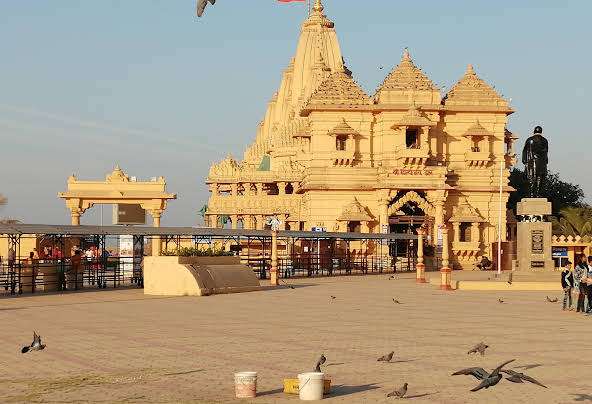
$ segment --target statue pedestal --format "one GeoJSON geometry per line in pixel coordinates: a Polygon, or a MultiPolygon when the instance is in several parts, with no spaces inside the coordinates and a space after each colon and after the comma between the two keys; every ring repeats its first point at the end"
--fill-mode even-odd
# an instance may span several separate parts
{"type": "Polygon", "coordinates": [[[552,213],[552,208],[551,203],[544,198],[524,198],[517,204],[517,215],[523,219],[517,224],[517,270],[522,272],[527,271],[533,271],[537,272],[554,270],[554,262],[552,258],[552,226],[550,222],[545,221],[545,217],[552,213]]]}

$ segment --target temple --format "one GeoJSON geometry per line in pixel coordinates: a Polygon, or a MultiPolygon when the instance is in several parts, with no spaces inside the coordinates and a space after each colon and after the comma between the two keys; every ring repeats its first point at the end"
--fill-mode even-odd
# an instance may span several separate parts
{"type": "Polygon", "coordinates": [[[302,28],[296,53],[283,73],[280,86],[269,102],[264,118],[258,126],[254,142],[246,148],[241,162],[230,156],[211,166],[207,181],[211,193],[205,218],[208,227],[221,227],[226,223],[233,228],[264,229],[269,216],[278,215],[285,230],[307,230],[321,228],[329,232],[416,232],[421,225],[427,231],[427,243],[437,247],[444,226],[449,227],[451,262],[456,269],[469,269],[483,255],[492,258],[498,237],[504,242],[514,237],[513,218],[506,212],[506,203],[512,189],[508,184],[509,170],[515,163],[514,143],[516,138],[507,128],[508,116],[514,112],[507,101],[478,76],[471,64],[453,87],[445,95],[414,62],[409,51],[405,48],[402,58],[371,97],[354,80],[344,61],[333,22],[326,17],[321,0],[317,0],[302,28]]]}

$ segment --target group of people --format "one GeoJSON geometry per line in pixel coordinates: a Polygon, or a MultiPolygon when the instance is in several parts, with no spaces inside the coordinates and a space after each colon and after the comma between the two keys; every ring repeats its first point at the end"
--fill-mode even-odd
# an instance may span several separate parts
{"type": "Polygon", "coordinates": [[[577,294],[576,311],[592,315],[592,256],[587,256],[583,253],[577,257],[578,263],[572,269],[573,263],[568,259],[561,273],[561,283],[564,291],[563,310],[573,310],[572,303],[572,294],[574,290],[577,294]]]}

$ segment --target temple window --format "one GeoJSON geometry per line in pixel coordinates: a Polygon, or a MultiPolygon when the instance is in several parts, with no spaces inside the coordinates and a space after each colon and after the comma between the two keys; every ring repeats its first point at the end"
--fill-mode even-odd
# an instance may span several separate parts
{"type": "Polygon", "coordinates": [[[471,242],[471,223],[466,222],[462,222],[459,229],[460,233],[460,242],[471,242]]]}
{"type": "Polygon", "coordinates": [[[278,195],[279,193],[279,188],[277,184],[275,183],[269,183],[271,184],[266,184],[267,191],[267,195],[278,195]]]}
{"type": "Polygon", "coordinates": [[[480,141],[481,139],[478,137],[472,137],[471,140],[472,144],[471,151],[476,152],[480,152],[481,150],[480,145],[479,147],[480,141]]]}
{"type": "Polygon", "coordinates": [[[406,131],[406,147],[409,149],[415,149],[419,148],[419,132],[417,128],[407,128],[406,131]]]}
{"type": "Polygon", "coordinates": [[[344,151],[346,150],[347,136],[345,135],[340,135],[336,136],[336,150],[340,151],[344,151]]]}
{"type": "Polygon", "coordinates": [[[352,221],[348,222],[348,232],[355,233],[357,233],[361,232],[361,223],[358,221],[352,221]]]}
{"type": "Polygon", "coordinates": [[[291,183],[289,183],[286,185],[285,192],[287,194],[292,194],[294,193],[294,189],[291,183]]]}

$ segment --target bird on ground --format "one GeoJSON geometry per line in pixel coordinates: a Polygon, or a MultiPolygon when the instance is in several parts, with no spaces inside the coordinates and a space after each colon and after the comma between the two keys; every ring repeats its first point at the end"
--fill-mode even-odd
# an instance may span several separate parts
{"type": "Polygon", "coordinates": [[[467,354],[480,353],[482,357],[483,356],[485,355],[485,351],[489,346],[485,344],[482,342],[480,342],[468,351],[467,354]]]}
{"type": "Polygon", "coordinates": [[[513,272],[510,272],[509,275],[507,283],[510,285],[512,285],[513,281],[513,272]]]}
{"type": "Polygon", "coordinates": [[[318,373],[321,373],[321,365],[323,365],[326,361],[327,360],[323,353],[321,354],[315,366],[314,371],[318,373]]]}
{"type": "Polygon", "coordinates": [[[392,275],[388,278],[389,280],[396,279],[397,279],[396,276],[392,275]]]}
{"type": "Polygon", "coordinates": [[[202,16],[208,3],[208,2],[213,5],[215,4],[216,0],[198,0],[197,5],[197,16],[200,17],[202,16]]]}
{"type": "Polygon", "coordinates": [[[394,351],[391,351],[390,353],[380,357],[380,358],[377,359],[377,361],[390,362],[392,359],[394,355],[394,351]]]}
{"type": "Polygon", "coordinates": [[[402,387],[387,394],[387,397],[403,398],[406,395],[408,387],[408,383],[404,383],[404,384],[402,387]]]}
{"type": "Polygon", "coordinates": [[[490,387],[494,386],[499,383],[499,381],[504,377],[500,373],[501,369],[506,365],[514,361],[516,359],[512,359],[503,363],[494,369],[487,377],[482,380],[480,384],[470,391],[474,392],[478,391],[484,388],[487,389],[490,387]]]}
{"type": "Polygon", "coordinates": [[[396,299],[392,298],[394,299],[392,299],[395,304],[403,304],[401,302],[396,299]]]}
{"type": "Polygon", "coordinates": [[[292,285],[291,285],[284,281],[282,281],[283,284],[291,289],[295,289],[296,288],[292,285]]]}
{"type": "Polygon", "coordinates": [[[337,298],[336,297],[336,296],[331,295],[330,297],[332,300],[337,298]]]}
{"type": "Polygon", "coordinates": [[[41,343],[41,338],[34,330],[33,341],[30,345],[31,346],[26,346],[21,349],[22,354],[32,351],[38,351],[42,350],[47,346],[41,343]]]}
{"type": "Polygon", "coordinates": [[[547,302],[556,303],[558,300],[558,298],[554,298],[552,299],[548,297],[550,296],[546,296],[546,298],[547,302]]]}
{"type": "Polygon", "coordinates": [[[502,370],[502,372],[503,372],[510,376],[511,377],[506,377],[509,381],[517,383],[523,383],[523,381],[527,381],[534,384],[538,385],[542,387],[547,388],[548,387],[539,382],[535,379],[521,372],[517,372],[513,370],[502,370]]]}
{"type": "Polygon", "coordinates": [[[498,298],[498,302],[501,304],[505,303],[505,302],[502,298],[498,298]]]}

